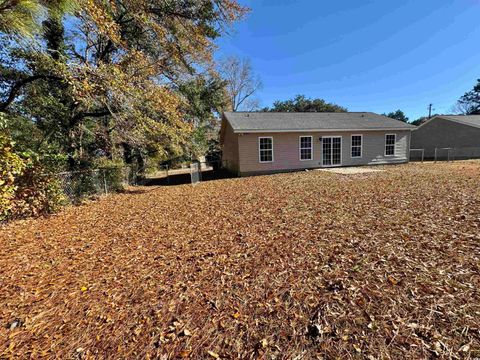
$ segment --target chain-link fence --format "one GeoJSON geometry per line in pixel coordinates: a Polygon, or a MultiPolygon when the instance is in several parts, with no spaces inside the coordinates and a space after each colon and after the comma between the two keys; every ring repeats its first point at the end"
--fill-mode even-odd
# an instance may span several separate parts
{"type": "Polygon", "coordinates": [[[409,161],[419,161],[424,162],[425,157],[425,153],[424,149],[410,149],[409,156],[409,161]]]}
{"type": "Polygon", "coordinates": [[[452,161],[459,160],[480,159],[480,147],[437,147],[435,148],[430,148],[410,149],[410,161],[422,161],[427,160],[432,161],[452,161]]]}
{"type": "Polygon", "coordinates": [[[189,183],[195,185],[204,180],[210,180],[230,176],[223,169],[225,165],[220,161],[214,162],[195,162],[171,169],[168,165],[159,165],[154,172],[147,173],[147,167],[140,168],[126,167],[112,167],[78,171],[64,172],[56,174],[63,192],[68,200],[73,203],[77,203],[86,198],[103,195],[119,191],[128,185],[173,185],[189,183]]]}
{"type": "Polygon", "coordinates": [[[84,170],[80,171],[64,172],[57,174],[61,186],[65,195],[70,201],[74,203],[86,198],[98,195],[105,195],[112,192],[121,191],[126,185],[138,183],[138,173],[127,167],[112,167],[110,168],[101,168],[93,170],[84,170]]]}
{"type": "Polygon", "coordinates": [[[441,151],[437,153],[436,160],[439,161],[443,161],[447,160],[452,161],[457,160],[480,159],[480,147],[455,147],[453,148],[447,149],[446,153],[441,151]]]}

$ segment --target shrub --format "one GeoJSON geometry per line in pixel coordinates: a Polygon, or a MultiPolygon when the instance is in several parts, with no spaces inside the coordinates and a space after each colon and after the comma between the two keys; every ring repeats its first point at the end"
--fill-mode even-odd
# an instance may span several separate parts
{"type": "Polygon", "coordinates": [[[39,160],[38,156],[31,154],[25,161],[25,167],[23,172],[15,179],[16,189],[10,213],[10,218],[16,218],[43,215],[58,211],[60,207],[66,204],[67,200],[63,192],[61,183],[53,170],[48,168],[44,163],[39,160]]]}
{"type": "Polygon", "coordinates": [[[10,139],[9,136],[4,133],[0,133],[0,220],[5,220],[9,214],[12,208],[16,190],[17,190],[16,177],[21,174],[25,167],[25,164],[21,157],[16,154],[13,149],[13,143],[10,139]]]}

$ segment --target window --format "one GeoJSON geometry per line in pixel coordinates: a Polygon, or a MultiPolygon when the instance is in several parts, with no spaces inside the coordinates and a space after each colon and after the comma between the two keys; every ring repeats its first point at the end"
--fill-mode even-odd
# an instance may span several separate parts
{"type": "Polygon", "coordinates": [[[361,135],[352,135],[351,138],[351,158],[361,158],[362,156],[362,145],[363,136],[361,135]]]}
{"type": "Polygon", "coordinates": [[[260,163],[273,162],[273,138],[271,137],[259,137],[259,159],[260,163]]]}
{"type": "Polygon", "coordinates": [[[300,161],[312,160],[313,158],[313,140],[312,136],[300,136],[299,139],[299,145],[300,161]]]}
{"type": "Polygon", "coordinates": [[[396,134],[386,134],[385,137],[385,155],[388,156],[394,156],[395,154],[395,148],[396,138],[396,134]]]}

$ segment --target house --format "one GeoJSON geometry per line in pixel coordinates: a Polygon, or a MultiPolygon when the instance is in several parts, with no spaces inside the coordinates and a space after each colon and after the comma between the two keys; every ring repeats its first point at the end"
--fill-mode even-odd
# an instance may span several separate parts
{"type": "Polygon", "coordinates": [[[480,158],[480,115],[439,115],[428,120],[412,132],[411,149],[424,149],[424,158],[431,159],[435,157],[435,149],[437,148],[438,155],[442,158],[446,157],[447,152],[450,151],[452,156],[459,158],[480,158]]]}
{"type": "Polygon", "coordinates": [[[403,163],[409,160],[410,132],[415,126],[384,116],[368,112],[326,113],[288,113],[266,112],[227,112],[222,115],[220,139],[223,152],[222,157],[224,167],[241,176],[327,167],[403,163]]]}

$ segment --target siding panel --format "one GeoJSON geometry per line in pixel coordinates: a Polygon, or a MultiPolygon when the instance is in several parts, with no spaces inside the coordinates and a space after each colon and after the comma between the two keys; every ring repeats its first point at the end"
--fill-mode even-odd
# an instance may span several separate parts
{"type": "Polygon", "coordinates": [[[238,134],[235,134],[231,126],[227,121],[223,120],[223,124],[225,127],[225,131],[223,140],[222,151],[222,160],[223,166],[233,173],[239,173],[239,151],[238,134]]]}
{"type": "Polygon", "coordinates": [[[421,148],[425,149],[425,158],[434,158],[435,148],[472,148],[471,157],[480,157],[480,129],[466,125],[440,118],[435,118],[412,132],[412,148],[421,148]]]}
{"type": "Polygon", "coordinates": [[[319,138],[323,136],[342,136],[342,166],[400,163],[408,161],[408,157],[410,136],[410,131],[387,131],[383,132],[379,131],[361,132],[356,132],[322,133],[321,132],[307,133],[256,133],[242,134],[238,136],[239,158],[239,169],[242,174],[256,173],[314,168],[322,167],[321,162],[321,143],[319,138]],[[258,138],[264,136],[273,136],[274,158],[274,162],[270,163],[260,163],[258,159],[258,138]],[[299,156],[299,136],[313,136],[313,160],[305,161],[300,161],[299,156]],[[359,134],[363,135],[362,158],[351,158],[351,134],[359,134]],[[395,156],[385,156],[385,134],[395,133],[397,135],[395,152],[395,156]]]}

